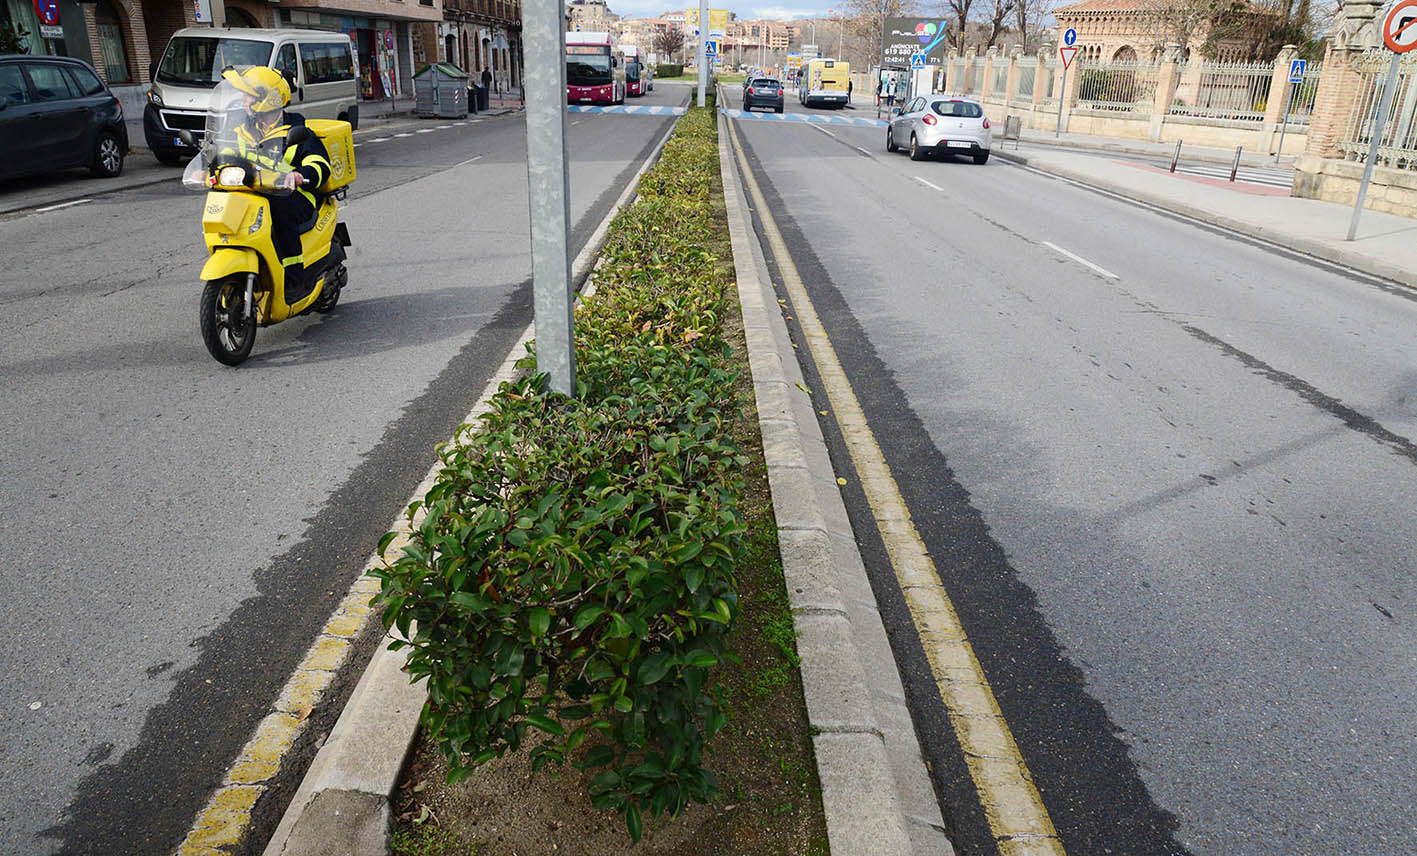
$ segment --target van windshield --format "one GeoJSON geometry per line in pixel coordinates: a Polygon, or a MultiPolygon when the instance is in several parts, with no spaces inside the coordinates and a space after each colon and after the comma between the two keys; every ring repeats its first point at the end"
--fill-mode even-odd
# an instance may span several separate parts
{"type": "Polygon", "coordinates": [[[222,70],[229,66],[239,68],[256,65],[268,65],[273,47],[270,42],[227,38],[179,37],[171,41],[159,67],[156,78],[158,82],[167,84],[211,88],[221,79],[222,70]]]}

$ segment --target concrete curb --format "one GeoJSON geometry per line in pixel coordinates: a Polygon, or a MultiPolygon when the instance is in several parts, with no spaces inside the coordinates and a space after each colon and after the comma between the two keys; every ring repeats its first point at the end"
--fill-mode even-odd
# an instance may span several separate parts
{"type": "MultiPolygon", "coordinates": [[[[265,848],[263,856],[385,856],[390,846],[391,797],[416,736],[427,689],[411,684],[404,669],[407,653],[392,651],[381,642],[324,745],[320,749],[265,848]]],[[[571,273],[573,283],[584,283],[593,270],[613,219],[635,196],[641,177],[658,159],[676,124],[672,124],[615,202],[574,261],[571,273]]],[[[484,389],[473,410],[464,421],[471,423],[489,408],[489,400],[503,382],[513,380],[517,373],[515,364],[525,353],[525,346],[535,333],[534,325],[528,326],[484,389]]],[[[434,483],[442,463],[435,463],[412,497],[422,497],[434,483]]],[[[408,531],[402,513],[392,528],[408,531]]],[[[395,552],[402,538],[389,546],[395,552]]],[[[379,617],[371,611],[371,622],[379,617]]]]}
{"type": "Polygon", "coordinates": [[[1177,201],[1162,194],[1144,191],[1040,159],[995,149],[994,156],[1108,192],[1138,202],[1188,217],[1206,224],[1219,227],[1333,264],[1417,289],[1417,271],[1408,270],[1376,260],[1361,253],[1334,246],[1321,241],[1287,232],[1283,229],[1236,219],[1214,211],[1177,201]]]}
{"type": "Polygon", "coordinates": [[[904,691],[816,418],[773,288],[761,247],[754,233],[738,168],[730,152],[727,118],[720,113],[720,162],[735,271],[785,577],[796,633],[796,642],[831,851],[842,854],[948,854],[953,852],[904,698],[904,691]]]}

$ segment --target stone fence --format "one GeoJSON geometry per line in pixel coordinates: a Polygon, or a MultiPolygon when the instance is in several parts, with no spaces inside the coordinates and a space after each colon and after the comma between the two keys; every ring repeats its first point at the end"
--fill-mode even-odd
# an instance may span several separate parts
{"type": "Polygon", "coordinates": [[[997,119],[1017,114],[1025,127],[1160,142],[1181,140],[1198,146],[1241,147],[1250,152],[1274,153],[1279,145],[1281,125],[1289,115],[1284,128],[1285,150],[1297,153],[1304,149],[1322,72],[1320,65],[1310,63],[1301,82],[1289,83],[1288,76],[1296,48],[1287,45],[1273,63],[1225,63],[1180,60],[1180,46],[1173,45],[1156,61],[1076,60],[1064,78],[1061,62],[1052,50],[1026,57],[1019,46],[1006,54],[992,48],[982,55],[949,55],[943,67],[936,69],[934,84],[937,90],[979,98],[997,119]]]}

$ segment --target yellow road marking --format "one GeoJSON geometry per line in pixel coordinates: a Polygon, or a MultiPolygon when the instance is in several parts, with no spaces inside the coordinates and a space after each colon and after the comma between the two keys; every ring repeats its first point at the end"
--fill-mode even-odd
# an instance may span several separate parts
{"type": "Polygon", "coordinates": [[[997,845],[1004,856],[1065,856],[1065,851],[934,564],[909,515],[909,511],[831,343],[819,319],[745,157],[734,122],[728,124],[738,162],[804,334],[905,599],[997,845]]]}

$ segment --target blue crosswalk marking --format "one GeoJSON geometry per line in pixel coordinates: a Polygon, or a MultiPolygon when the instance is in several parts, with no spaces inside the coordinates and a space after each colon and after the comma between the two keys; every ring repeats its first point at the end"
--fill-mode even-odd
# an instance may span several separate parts
{"type": "Polygon", "coordinates": [[[883,120],[866,117],[811,113],[811,114],[796,113],[746,112],[740,109],[722,109],[727,118],[749,120],[803,122],[817,124],[827,124],[878,127],[885,127],[888,123],[883,120]]]}
{"type": "Polygon", "coordinates": [[[682,115],[686,112],[686,108],[681,107],[635,105],[612,105],[606,106],[584,105],[568,105],[567,110],[572,113],[592,113],[615,114],[647,116],[682,115]]]}

